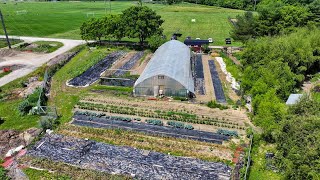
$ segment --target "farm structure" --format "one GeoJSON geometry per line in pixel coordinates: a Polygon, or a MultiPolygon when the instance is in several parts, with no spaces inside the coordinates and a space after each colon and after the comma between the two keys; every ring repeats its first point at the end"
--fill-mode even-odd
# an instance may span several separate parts
{"type": "Polygon", "coordinates": [[[143,72],[135,83],[134,86],[134,96],[157,96],[162,95],[169,96],[192,97],[194,96],[194,81],[192,76],[191,65],[191,53],[188,47],[184,44],[176,40],[172,40],[165,43],[158,48],[150,61],[143,72]]]}

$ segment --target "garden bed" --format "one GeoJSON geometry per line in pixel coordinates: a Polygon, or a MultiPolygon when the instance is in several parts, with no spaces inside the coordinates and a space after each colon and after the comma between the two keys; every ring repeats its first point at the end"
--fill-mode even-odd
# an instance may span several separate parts
{"type": "Polygon", "coordinates": [[[116,129],[118,128],[126,130],[131,130],[139,132],[142,132],[150,134],[162,136],[166,136],[180,138],[186,138],[200,141],[213,143],[220,144],[224,141],[228,140],[229,137],[222,135],[214,133],[195,130],[191,130],[180,128],[176,128],[165,126],[161,126],[153,125],[141,122],[131,122],[118,120],[117,121],[118,117],[104,115],[100,117],[96,117],[89,115],[90,116],[84,115],[74,115],[72,124],[81,126],[85,126],[97,128],[116,129]]]}
{"type": "Polygon", "coordinates": [[[196,92],[200,95],[205,95],[204,77],[203,66],[202,59],[202,55],[200,54],[199,54],[195,56],[194,69],[195,88],[196,92]]]}
{"type": "Polygon", "coordinates": [[[224,93],[220,78],[219,77],[214,61],[215,60],[209,60],[209,64],[211,76],[214,89],[215,95],[217,102],[222,103],[226,103],[226,99],[224,93]]]}
{"type": "Polygon", "coordinates": [[[126,52],[122,51],[117,51],[108,55],[103,59],[96,64],[91,67],[84,72],[80,75],[67,82],[67,85],[71,86],[75,86],[84,87],[88,86],[93,83],[99,79],[101,74],[105,71],[118,59],[126,54],[126,52]]]}
{"type": "Polygon", "coordinates": [[[196,159],[190,158],[176,157],[156,152],[144,150],[140,150],[135,148],[110,145],[89,140],[86,140],[55,134],[46,135],[41,141],[37,142],[33,148],[28,151],[28,155],[36,157],[45,158],[55,161],[62,162],[83,168],[106,172],[113,174],[129,174],[138,179],[211,179],[229,179],[231,175],[231,168],[222,163],[207,162],[196,159]]]}

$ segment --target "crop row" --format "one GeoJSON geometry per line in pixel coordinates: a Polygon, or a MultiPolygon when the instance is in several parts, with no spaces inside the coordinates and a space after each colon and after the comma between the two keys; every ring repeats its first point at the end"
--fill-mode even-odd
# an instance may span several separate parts
{"type": "Polygon", "coordinates": [[[202,119],[199,117],[193,114],[184,113],[180,112],[166,111],[168,112],[162,111],[157,111],[146,109],[139,109],[131,107],[121,106],[117,106],[105,104],[100,104],[85,102],[80,102],[77,104],[78,108],[88,110],[93,110],[106,112],[119,114],[134,115],[144,117],[154,118],[158,118],[177,121],[199,124],[213,125],[219,127],[231,128],[236,129],[245,129],[245,127],[239,126],[238,123],[229,122],[225,122],[223,117],[222,120],[220,120],[216,118],[206,118],[202,119]]]}

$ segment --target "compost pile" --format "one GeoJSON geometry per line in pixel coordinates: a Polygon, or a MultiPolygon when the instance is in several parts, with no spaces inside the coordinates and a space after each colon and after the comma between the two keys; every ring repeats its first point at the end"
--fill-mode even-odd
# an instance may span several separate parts
{"type": "Polygon", "coordinates": [[[122,51],[117,51],[110,54],[96,64],[91,67],[83,73],[80,75],[74,78],[68,82],[68,85],[75,86],[87,86],[93,83],[99,79],[101,74],[102,73],[108,69],[115,61],[126,54],[126,52],[122,51]]]}
{"type": "Polygon", "coordinates": [[[14,130],[0,130],[0,156],[2,157],[6,156],[5,155],[10,149],[15,148],[21,145],[25,146],[31,142],[40,132],[38,129],[32,128],[30,129],[29,129],[24,132],[22,132],[14,130]]]}
{"type": "Polygon", "coordinates": [[[54,161],[62,162],[78,166],[82,168],[91,169],[108,173],[125,174],[129,174],[138,179],[219,179],[229,179],[231,175],[231,168],[222,163],[207,162],[196,159],[171,156],[156,152],[136,149],[131,147],[127,147],[110,145],[89,140],[86,140],[55,134],[45,135],[42,140],[36,143],[33,148],[28,151],[28,154],[35,157],[48,158],[54,161]]]}
{"type": "Polygon", "coordinates": [[[220,79],[217,71],[216,68],[214,61],[215,60],[209,60],[209,65],[212,81],[215,93],[215,95],[217,102],[222,103],[226,103],[226,100],[222,86],[221,81],[220,79]]]}
{"type": "Polygon", "coordinates": [[[136,53],[130,58],[131,59],[127,62],[121,67],[113,74],[114,76],[119,77],[123,76],[123,75],[127,72],[122,70],[129,70],[136,64],[139,59],[141,59],[144,54],[144,52],[142,51],[140,51],[136,53]]]}
{"type": "Polygon", "coordinates": [[[195,89],[197,93],[201,95],[205,95],[204,77],[203,66],[202,59],[202,55],[200,54],[198,55],[196,55],[194,67],[196,69],[194,69],[195,89]]]}
{"type": "Polygon", "coordinates": [[[119,117],[111,116],[106,116],[96,117],[89,115],[74,115],[72,124],[76,125],[83,126],[98,128],[104,128],[108,129],[112,128],[116,129],[118,128],[126,130],[130,130],[152,134],[162,136],[166,136],[180,138],[186,138],[200,141],[213,143],[220,144],[224,141],[228,140],[230,138],[227,136],[215,133],[196,130],[190,130],[181,128],[177,128],[166,126],[160,126],[148,124],[147,123],[135,122],[117,120],[119,117]]]}

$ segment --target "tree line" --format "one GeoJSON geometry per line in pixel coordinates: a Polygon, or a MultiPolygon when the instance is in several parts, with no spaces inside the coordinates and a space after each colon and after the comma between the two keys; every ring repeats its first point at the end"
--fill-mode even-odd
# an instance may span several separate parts
{"type": "Polygon", "coordinates": [[[234,39],[243,41],[245,48],[241,55],[242,70],[241,85],[242,93],[252,97],[252,105],[253,109],[252,118],[254,123],[264,129],[262,136],[264,141],[275,144],[276,150],[275,157],[277,166],[286,179],[315,179],[319,178],[320,170],[320,164],[319,160],[320,156],[320,131],[320,105],[312,95],[303,97],[298,104],[291,107],[285,106],[285,102],[290,94],[299,92],[303,83],[309,74],[314,74],[320,72],[320,1],[302,1],[298,3],[294,3],[294,1],[270,1],[266,0],[259,3],[257,9],[257,13],[247,12],[243,16],[238,16],[231,34],[234,39]]]}
{"type": "Polygon", "coordinates": [[[109,39],[115,39],[119,41],[125,37],[132,38],[138,38],[141,45],[148,38],[152,38],[152,36],[158,36],[162,35],[163,30],[161,26],[164,21],[159,14],[158,16],[155,11],[145,6],[133,6],[121,12],[123,14],[115,15],[110,15],[100,18],[93,18],[86,21],[82,24],[80,28],[80,32],[82,39],[87,40],[96,40],[100,41],[104,38],[109,39]]]}
{"type": "Polygon", "coordinates": [[[272,2],[270,1],[265,1],[260,3],[257,9],[257,14],[255,15],[249,11],[242,15],[237,16],[237,20],[234,24],[234,27],[231,33],[231,36],[233,39],[241,41],[245,43],[248,40],[263,36],[275,36],[283,34],[287,34],[292,32],[298,27],[310,26],[314,25],[319,26],[320,24],[320,0],[316,0],[311,3],[307,5],[299,5],[301,4],[291,5],[281,1],[272,2]]]}
{"type": "MultiPolygon", "coordinates": [[[[207,5],[212,6],[217,6],[227,8],[237,9],[250,10],[256,10],[256,6],[260,4],[264,4],[272,2],[274,3],[278,1],[276,0],[184,0],[184,2],[207,5]]],[[[289,5],[301,5],[303,6],[311,4],[319,0],[283,0],[282,2],[289,5]]]]}

